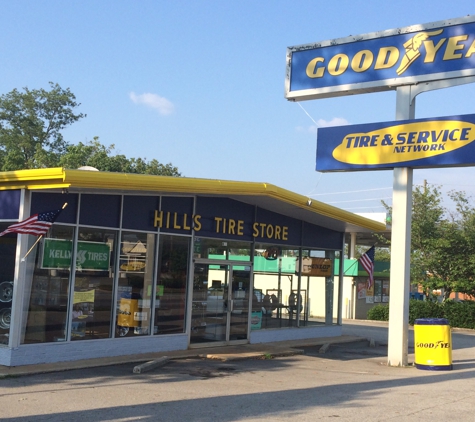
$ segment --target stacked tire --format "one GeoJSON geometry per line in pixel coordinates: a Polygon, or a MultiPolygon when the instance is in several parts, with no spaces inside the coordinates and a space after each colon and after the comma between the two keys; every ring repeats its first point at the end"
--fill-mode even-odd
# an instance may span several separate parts
{"type": "Polygon", "coordinates": [[[13,297],[13,282],[9,281],[4,282],[0,283],[0,344],[8,344],[9,331],[11,322],[11,304],[13,297]]]}

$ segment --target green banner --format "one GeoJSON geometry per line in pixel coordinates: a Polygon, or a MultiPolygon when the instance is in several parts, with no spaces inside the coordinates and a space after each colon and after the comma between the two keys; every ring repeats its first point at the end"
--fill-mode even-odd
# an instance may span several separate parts
{"type": "MultiPolygon", "coordinates": [[[[92,242],[83,242],[79,241],[77,246],[76,269],[80,271],[102,271],[109,270],[110,254],[110,247],[108,243],[92,242]]],[[[69,269],[71,265],[72,247],[72,241],[56,239],[44,239],[43,246],[42,268],[47,269],[69,269]]]]}

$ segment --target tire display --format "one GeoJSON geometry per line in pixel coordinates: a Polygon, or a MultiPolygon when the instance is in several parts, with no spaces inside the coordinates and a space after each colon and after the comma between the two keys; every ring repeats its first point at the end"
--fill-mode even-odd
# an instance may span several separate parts
{"type": "MultiPolygon", "coordinates": [[[[9,330],[11,322],[11,304],[13,297],[13,281],[5,281],[0,283],[0,330],[9,330]]],[[[8,344],[8,338],[2,339],[1,344],[8,344]]]]}
{"type": "Polygon", "coordinates": [[[13,282],[9,281],[5,281],[5,282],[0,283],[0,302],[11,302],[13,297],[13,282]]]}
{"type": "Polygon", "coordinates": [[[0,310],[0,329],[8,329],[10,328],[11,318],[11,308],[5,308],[0,310]]]}

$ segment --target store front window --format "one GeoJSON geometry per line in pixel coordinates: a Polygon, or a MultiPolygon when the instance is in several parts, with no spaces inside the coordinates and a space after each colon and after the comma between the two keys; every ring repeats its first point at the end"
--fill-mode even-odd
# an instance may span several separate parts
{"type": "MultiPolygon", "coordinates": [[[[17,240],[17,234],[9,234],[4,236],[0,237],[0,254],[1,258],[0,273],[0,347],[2,346],[8,345],[10,332],[12,305],[14,282],[15,255],[17,240]]],[[[6,229],[8,225],[2,223],[0,226],[0,232],[6,229]]]]}
{"type": "Polygon", "coordinates": [[[146,335],[150,334],[151,312],[151,303],[153,283],[153,269],[156,235],[143,233],[123,232],[121,241],[120,252],[117,313],[116,336],[121,337],[129,336],[146,335]]]}
{"type": "MultiPolygon", "coordinates": [[[[47,236],[41,240],[27,257],[28,268],[33,271],[27,271],[25,287],[24,306],[24,315],[21,336],[21,342],[25,344],[36,343],[66,341],[67,324],[72,244],[74,229],[68,226],[54,225],[47,236]]],[[[29,240],[31,248],[37,239],[31,236],[29,240]]]]}
{"type": "Polygon", "coordinates": [[[301,291],[303,298],[304,307],[300,321],[300,326],[321,325],[326,325],[337,324],[338,320],[337,315],[338,308],[336,305],[338,302],[338,282],[334,275],[335,271],[335,255],[334,251],[303,250],[301,284],[301,291]]]}
{"type": "Polygon", "coordinates": [[[298,277],[296,274],[296,266],[298,251],[291,249],[283,249],[274,245],[262,244],[256,245],[254,257],[254,299],[252,306],[254,317],[259,316],[254,313],[259,312],[263,313],[260,327],[256,326],[250,328],[255,329],[284,328],[297,326],[297,314],[301,314],[305,305],[303,296],[298,304],[298,277]]]}
{"type": "Polygon", "coordinates": [[[236,260],[243,261],[250,261],[251,257],[251,249],[252,245],[251,242],[232,241],[228,240],[195,237],[194,242],[194,258],[211,259],[236,260]]]}
{"type": "Polygon", "coordinates": [[[156,284],[155,317],[153,327],[153,334],[160,334],[181,333],[185,332],[185,316],[186,292],[191,238],[189,237],[166,235],[161,234],[159,238],[158,259],[156,284]]]}
{"type": "Polygon", "coordinates": [[[332,323],[333,303],[338,303],[333,299],[337,293],[333,275],[333,258],[328,256],[332,252],[302,250],[302,266],[300,270],[299,251],[294,249],[287,249],[266,244],[260,244],[256,246],[254,257],[254,296],[253,311],[256,322],[261,315],[261,325],[251,325],[251,329],[265,329],[317,325],[332,323]]]}
{"type": "Polygon", "coordinates": [[[388,303],[389,301],[389,280],[375,280],[374,285],[374,303],[388,303]]]}
{"type": "Polygon", "coordinates": [[[73,306],[71,332],[71,340],[80,340],[106,338],[111,337],[112,302],[114,271],[114,260],[117,234],[114,230],[87,228],[80,228],[78,235],[75,279],[73,299],[73,306]]]}

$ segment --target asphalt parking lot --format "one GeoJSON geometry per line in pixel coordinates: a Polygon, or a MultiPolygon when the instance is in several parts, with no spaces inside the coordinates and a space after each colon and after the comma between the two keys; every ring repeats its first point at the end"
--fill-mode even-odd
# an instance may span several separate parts
{"type": "MultiPolygon", "coordinates": [[[[360,420],[371,421],[401,420],[406,421],[450,420],[473,421],[475,412],[475,334],[471,331],[458,331],[453,333],[453,371],[427,371],[417,369],[413,366],[395,368],[386,366],[387,350],[383,340],[386,327],[377,324],[364,332],[383,333],[375,348],[367,342],[355,342],[331,346],[324,354],[320,352],[321,346],[304,346],[299,354],[279,357],[267,355],[247,359],[226,361],[198,358],[187,358],[172,360],[162,366],[141,374],[133,374],[135,362],[106,366],[10,377],[0,379],[1,421],[131,421],[142,420],[165,421],[284,421],[297,418],[301,421],[329,420],[352,421],[360,420]]],[[[362,328],[357,324],[352,332],[362,328]]]]}

